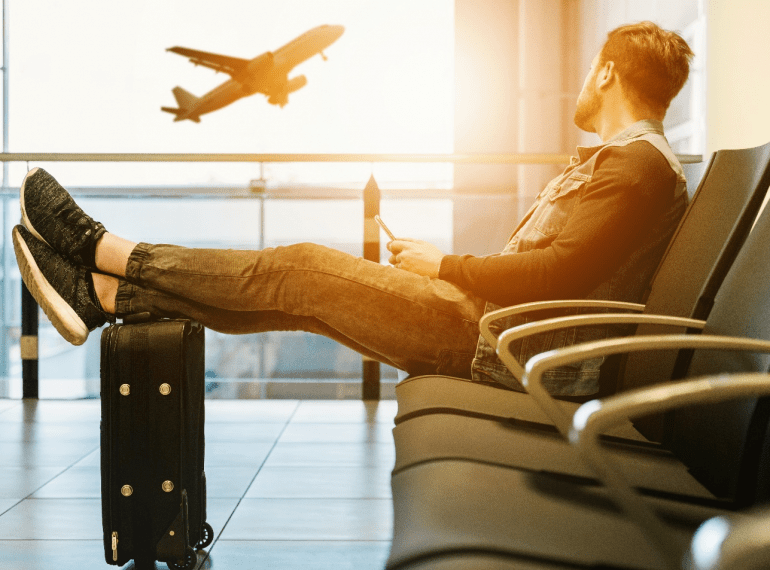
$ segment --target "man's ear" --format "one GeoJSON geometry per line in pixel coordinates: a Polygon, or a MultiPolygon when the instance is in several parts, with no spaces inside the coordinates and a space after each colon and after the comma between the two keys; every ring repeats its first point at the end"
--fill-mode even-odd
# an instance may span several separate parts
{"type": "Polygon", "coordinates": [[[611,87],[617,79],[617,72],[613,61],[607,61],[598,71],[596,79],[596,85],[597,89],[605,89],[611,87]]]}

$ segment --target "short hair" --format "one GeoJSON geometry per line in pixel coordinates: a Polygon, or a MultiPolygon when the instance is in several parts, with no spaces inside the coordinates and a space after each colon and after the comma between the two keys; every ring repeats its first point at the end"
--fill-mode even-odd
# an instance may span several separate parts
{"type": "Polygon", "coordinates": [[[665,112],[673,99],[679,92],[688,78],[690,62],[694,54],[684,39],[677,33],[663,29],[653,22],[645,21],[621,26],[609,32],[608,37],[600,53],[600,66],[612,60],[623,84],[646,104],[659,111],[665,112]]]}

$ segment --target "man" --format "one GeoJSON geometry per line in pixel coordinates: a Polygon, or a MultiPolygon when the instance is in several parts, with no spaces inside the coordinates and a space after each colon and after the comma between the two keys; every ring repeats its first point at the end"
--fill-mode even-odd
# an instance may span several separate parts
{"type": "MultiPolygon", "coordinates": [[[[389,243],[391,268],[310,243],[259,251],[207,250],[130,242],[110,233],[83,212],[64,189],[45,170],[33,169],[21,186],[22,222],[13,232],[15,250],[23,279],[58,331],[72,344],[84,343],[89,331],[120,315],[143,312],[164,316],[188,316],[215,330],[234,334],[281,330],[303,330],[328,336],[368,356],[414,374],[435,373],[519,386],[478,333],[478,321],[486,310],[529,301],[565,298],[597,298],[638,302],[686,206],[685,180],[681,168],[663,136],[662,123],[668,105],[687,80],[691,50],[680,36],[647,22],[615,29],[593,62],[577,102],[575,122],[581,129],[599,134],[603,144],[581,149],[564,172],[545,187],[500,254],[482,257],[445,255],[429,243],[402,238],[389,243]]],[[[574,368],[557,369],[546,381],[553,394],[580,395],[597,391],[599,362],[588,362],[574,368]]],[[[518,349],[522,362],[535,353],[585,339],[601,338],[606,329],[586,331],[567,331],[553,337],[526,340],[518,349]]]]}

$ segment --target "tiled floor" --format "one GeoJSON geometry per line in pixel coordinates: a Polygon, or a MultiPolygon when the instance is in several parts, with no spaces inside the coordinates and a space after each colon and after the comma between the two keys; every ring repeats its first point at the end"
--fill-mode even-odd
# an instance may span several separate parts
{"type": "MultiPolygon", "coordinates": [[[[383,569],[390,545],[392,518],[389,477],[395,458],[391,431],[397,405],[392,401],[368,404],[358,401],[208,400],[206,406],[208,518],[217,536],[205,555],[199,555],[199,568],[292,570],[297,569],[362,570],[383,569]]],[[[4,570],[84,570],[114,568],[104,562],[101,522],[99,459],[99,401],[0,401],[0,567],[4,570]]]]}

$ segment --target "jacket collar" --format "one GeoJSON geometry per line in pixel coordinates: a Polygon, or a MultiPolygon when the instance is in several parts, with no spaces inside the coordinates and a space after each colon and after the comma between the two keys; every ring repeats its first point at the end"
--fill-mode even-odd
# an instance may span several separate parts
{"type": "Polygon", "coordinates": [[[591,158],[597,152],[607,146],[618,142],[636,138],[649,133],[664,135],[663,125],[660,121],[652,119],[646,119],[637,122],[631,125],[610,139],[597,146],[587,147],[578,146],[577,148],[580,164],[591,158]]]}

